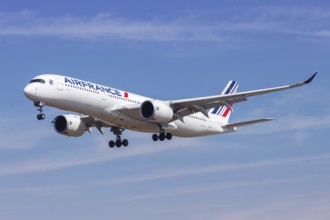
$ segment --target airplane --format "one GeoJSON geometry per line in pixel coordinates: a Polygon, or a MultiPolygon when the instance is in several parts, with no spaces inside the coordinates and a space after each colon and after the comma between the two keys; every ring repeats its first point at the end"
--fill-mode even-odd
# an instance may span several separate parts
{"type": "Polygon", "coordinates": [[[233,109],[233,104],[247,101],[248,97],[300,87],[308,84],[313,81],[317,73],[317,71],[306,80],[300,83],[277,87],[243,92],[237,92],[239,83],[235,81],[229,81],[220,95],[176,100],[160,100],[135,94],[129,92],[66,76],[50,74],[45,74],[34,77],[25,87],[24,92],[25,96],[33,102],[38,111],[37,119],[42,120],[46,118],[42,108],[49,106],[78,114],[64,114],[56,116],[52,121],[55,131],[61,135],[78,137],[83,135],[87,131],[91,133],[94,126],[101,134],[104,134],[103,128],[108,128],[116,136],[116,140],[109,140],[109,148],[125,146],[129,144],[127,139],[122,140],[121,136],[126,129],[141,132],[154,133],[152,136],[153,141],[158,141],[171,140],[173,136],[180,137],[196,137],[219,134],[234,132],[240,127],[272,120],[274,118],[266,118],[235,123],[229,123],[229,119],[233,109]]]}

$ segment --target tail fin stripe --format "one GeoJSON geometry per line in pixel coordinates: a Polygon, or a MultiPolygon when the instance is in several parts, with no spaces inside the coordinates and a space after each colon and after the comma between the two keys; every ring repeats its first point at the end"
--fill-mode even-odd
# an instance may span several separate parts
{"type": "Polygon", "coordinates": [[[222,106],[216,114],[217,114],[217,115],[221,113],[219,112],[222,112],[224,108],[224,106],[222,106]]]}
{"type": "Polygon", "coordinates": [[[238,86],[238,82],[235,82],[235,87],[234,85],[232,92],[231,90],[230,94],[235,93],[236,93],[238,86]]]}
{"type": "Polygon", "coordinates": [[[217,107],[213,109],[212,114],[217,114],[217,110],[218,111],[220,107],[217,107]]]}
{"type": "MultiPolygon", "coordinates": [[[[221,116],[226,117],[228,114],[230,110],[224,106],[219,107],[215,108],[213,112],[211,113],[218,115],[223,115],[221,116]]],[[[234,81],[233,81],[227,90],[224,94],[231,94],[236,92],[238,87],[238,83],[234,81]]]]}
{"type": "MultiPolygon", "coordinates": [[[[222,117],[227,117],[227,116],[230,111],[230,109],[226,107],[225,106],[225,110],[221,113],[222,117]]],[[[230,94],[235,93],[237,92],[238,84],[236,81],[236,86],[235,84],[234,88],[230,94]]],[[[231,104],[230,106],[232,107],[234,105],[231,104]]]]}
{"type": "MultiPolygon", "coordinates": [[[[230,85],[226,88],[225,92],[221,94],[229,94],[233,93],[234,90],[238,88],[237,87],[238,83],[234,81],[231,81],[230,85]]],[[[216,115],[220,114],[220,113],[224,108],[222,105],[221,107],[217,107],[213,109],[212,114],[216,114],[216,115]]]]}
{"type": "MultiPolygon", "coordinates": [[[[230,109],[226,108],[226,110],[222,115],[223,117],[227,117],[227,116],[230,111],[230,109]]],[[[232,106],[232,105],[231,104],[231,106],[232,106]]]]}
{"type": "Polygon", "coordinates": [[[232,81],[230,85],[224,94],[230,94],[232,90],[235,86],[236,83],[237,85],[237,82],[233,81],[232,81]]]}

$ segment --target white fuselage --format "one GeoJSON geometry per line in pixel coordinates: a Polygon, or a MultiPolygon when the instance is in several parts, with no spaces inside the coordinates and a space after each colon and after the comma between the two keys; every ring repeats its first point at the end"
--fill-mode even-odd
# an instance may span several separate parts
{"type": "MultiPolygon", "coordinates": [[[[31,100],[35,102],[42,102],[49,106],[90,116],[98,119],[112,126],[143,132],[158,133],[160,128],[156,123],[144,120],[141,116],[138,118],[133,118],[113,110],[119,107],[128,106],[141,105],[144,101],[153,99],[124,91],[69,77],[58,75],[46,74],[35,77],[35,79],[43,79],[44,83],[29,83],[24,90],[25,95],[31,100]]],[[[175,120],[163,129],[171,133],[175,136],[184,137],[195,137],[228,132],[222,128],[221,120],[215,115],[210,114],[208,118],[201,113],[197,113],[184,117],[184,123],[180,120],[175,120]]]]}

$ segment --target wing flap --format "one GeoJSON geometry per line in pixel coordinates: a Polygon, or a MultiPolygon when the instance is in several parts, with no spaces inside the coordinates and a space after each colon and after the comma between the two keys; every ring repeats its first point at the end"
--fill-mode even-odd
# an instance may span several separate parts
{"type": "Polygon", "coordinates": [[[88,130],[91,134],[91,129],[89,128],[93,127],[97,128],[97,129],[102,135],[104,134],[103,129],[104,127],[107,128],[111,127],[111,124],[105,122],[95,118],[91,116],[84,116],[80,118],[82,119],[81,120],[86,123],[86,124],[88,128],[88,130]]]}
{"type": "Polygon", "coordinates": [[[98,127],[96,128],[104,127],[108,128],[112,126],[110,124],[95,118],[91,116],[84,116],[80,118],[82,119],[81,120],[86,123],[88,127],[98,127]]]}

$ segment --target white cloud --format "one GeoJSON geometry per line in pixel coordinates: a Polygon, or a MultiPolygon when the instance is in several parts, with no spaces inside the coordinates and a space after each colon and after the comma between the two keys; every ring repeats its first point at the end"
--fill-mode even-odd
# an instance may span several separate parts
{"type": "MultiPolygon", "coordinates": [[[[300,131],[310,129],[324,129],[330,127],[330,116],[326,115],[319,116],[302,115],[288,116],[283,116],[283,117],[265,125],[247,127],[237,131],[241,134],[251,135],[254,134],[260,135],[265,134],[269,134],[294,130],[300,131]]],[[[303,133],[300,133],[299,139],[303,138],[303,133]]]]}
{"type": "Polygon", "coordinates": [[[52,37],[88,39],[109,38],[133,40],[160,41],[196,41],[200,40],[213,41],[217,41],[221,40],[221,36],[214,34],[215,28],[211,25],[207,25],[195,26],[189,23],[179,21],[181,20],[167,21],[158,20],[136,21],[115,17],[110,14],[98,14],[90,18],[80,17],[66,16],[46,19],[37,17],[31,13],[17,13],[13,14],[2,14],[2,21],[0,24],[0,36],[43,37],[52,37]]]}
{"type": "Polygon", "coordinates": [[[166,191],[162,192],[146,194],[133,196],[130,196],[126,198],[122,198],[115,200],[118,201],[131,201],[138,200],[153,199],[163,197],[175,196],[187,194],[198,193],[203,193],[217,191],[225,190],[233,188],[242,187],[249,187],[274,184],[282,184],[290,182],[292,182],[292,180],[287,180],[281,179],[279,180],[274,180],[260,181],[250,182],[252,181],[246,182],[242,181],[238,182],[227,183],[221,184],[208,185],[204,185],[199,187],[190,187],[178,188],[170,190],[167,189],[166,191]]]}
{"type": "Polygon", "coordinates": [[[315,8],[299,7],[293,8],[271,7],[259,7],[255,8],[234,9],[225,17],[203,21],[203,14],[194,16],[174,18],[171,20],[159,17],[147,20],[135,20],[114,16],[108,13],[101,13],[91,17],[82,17],[65,15],[56,17],[40,17],[32,12],[26,10],[21,12],[11,13],[0,13],[0,36],[39,37],[55,37],[73,39],[87,39],[91,40],[102,39],[120,39],[144,41],[226,41],[233,38],[238,32],[261,33],[268,33],[266,32],[304,36],[329,37],[329,28],[323,20],[330,18],[329,11],[327,8],[315,8]]]}
{"type": "Polygon", "coordinates": [[[62,155],[51,155],[43,156],[40,160],[40,158],[13,164],[7,164],[7,166],[0,166],[0,176],[14,175],[37,172],[49,171],[62,169],[98,163],[130,157],[135,157],[145,155],[153,154],[169,150],[181,148],[192,147],[199,144],[195,141],[193,141],[186,139],[183,140],[178,140],[175,142],[168,142],[167,146],[161,147],[155,147],[155,143],[151,142],[146,143],[144,142],[136,145],[127,149],[120,150],[112,149],[111,153],[107,152],[104,152],[104,149],[95,151],[79,149],[79,152],[74,152],[70,151],[70,153],[66,152],[62,155]]]}
{"type": "MultiPolygon", "coordinates": [[[[160,169],[148,174],[142,174],[140,175],[123,177],[109,180],[85,182],[77,185],[51,186],[43,186],[16,188],[8,189],[1,191],[1,193],[20,193],[31,194],[37,196],[47,196],[53,193],[57,193],[60,191],[74,189],[82,187],[104,186],[111,185],[132,184],[170,178],[180,177],[192,175],[200,175],[210,173],[215,173],[233,171],[238,171],[276,166],[284,166],[316,161],[317,162],[330,159],[330,154],[325,154],[316,155],[306,155],[298,157],[276,159],[243,163],[231,163],[203,166],[197,166],[181,168],[168,169],[162,170],[160,169]]],[[[177,149],[178,147],[171,146],[164,148],[156,148],[152,146],[143,147],[139,146],[137,151],[132,152],[128,151],[111,154],[97,153],[91,154],[83,159],[82,155],[86,155],[86,151],[79,155],[74,155],[78,158],[59,158],[55,161],[48,158],[44,160],[34,160],[15,165],[12,164],[5,168],[0,169],[0,176],[20,174],[47,171],[69,168],[71,167],[103,162],[118,159],[135,156],[157,153],[170,149],[177,149]]],[[[301,181],[304,179],[276,179],[274,180],[259,180],[254,182],[248,181],[244,181],[216,184],[170,189],[165,192],[128,196],[119,200],[122,201],[142,200],[179,195],[224,190],[239,187],[251,187],[269,184],[280,184],[301,181]]],[[[190,147],[190,143],[185,142],[182,147],[190,147]]]]}
{"type": "Polygon", "coordinates": [[[77,187],[78,189],[79,185],[70,185],[66,186],[56,186],[38,187],[27,187],[8,189],[0,191],[2,193],[10,193],[8,194],[17,193],[23,193],[38,196],[49,196],[47,195],[58,193],[59,191],[76,189],[77,187]]]}
{"type": "MultiPolygon", "coordinates": [[[[236,113],[240,115],[235,121],[243,121],[251,119],[270,117],[275,117],[275,120],[267,123],[244,127],[238,129],[238,134],[255,135],[269,134],[290,131],[297,131],[296,138],[298,144],[299,142],[308,136],[307,130],[326,129],[330,127],[330,104],[322,99],[316,98],[321,94],[325,94],[329,93],[329,89],[323,88],[318,88],[313,83],[310,87],[306,86],[304,91],[298,90],[290,91],[290,94],[279,94],[275,96],[275,98],[263,100],[264,105],[260,105],[256,108],[252,107],[251,111],[242,112],[236,113]]],[[[252,99],[248,101],[255,102],[252,99]]],[[[318,79],[316,78],[316,84],[318,79]]]]}
{"type": "MultiPolygon", "coordinates": [[[[61,169],[97,163],[124,158],[158,153],[163,151],[187,147],[191,149],[200,145],[199,141],[195,139],[178,139],[174,142],[168,142],[165,147],[154,147],[154,142],[142,142],[133,147],[129,147],[127,150],[113,151],[109,154],[104,152],[104,147],[100,148],[95,148],[98,150],[90,151],[93,149],[79,149],[78,153],[71,150],[69,154],[61,155],[48,155],[41,158],[34,158],[33,160],[10,164],[0,167],[0,176],[47,171],[61,169]]],[[[219,172],[231,170],[255,168],[265,166],[270,166],[285,163],[299,162],[306,160],[314,160],[314,158],[327,159],[330,155],[320,155],[318,156],[308,156],[300,158],[294,158],[254,162],[246,164],[225,164],[203,167],[195,167],[172,170],[164,170],[142,176],[125,178],[97,183],[100,184],[115,184],[129,182],[139,182],[185,175],[190,175],[213,172],[219,172]]],[[[7,135],[12,138],[7,139],[8,144],[18,147],[33,147],[38,146],[37,144],[43,131],[28,131],[13,139],[11,135],[7,135]],[[24,145],[19,146],[19,143],[24,143],[24,145]],[[27,140],[23,138],[28,137],[27,140]]],[[[330,118],[328,117],[321,120],[315,120],[315,118],[311,118],[302,122],[298,119],[294,120],[289,120],[289,123],[293,129],[296,128],[307,127],[313,125],[321,125],[328,126],[330,122],[330,118]]],[[[104,137],[100,136],[97,140],[101,143],[95,144],[98,146],[104,145],[104,137]]],[[[269,131],[273,131],[277,128],[270,128],[269,131]]],[[[2,138],[6,140],[6,133],[2,138]]],[[[23,119],[16,119],[21,122],[23,119]]],[[[2,148],[8,145],[1,145],[2,148]]],[[[276,129],[281,129],[282,125],[276,129]]],[[[53,132],[51,128],[48,132],[53,132]]],[[[249,130],[244,132],[246,133],[250,131],[249,130]]]]}
{"type": "Polygon", "coordinates": [[[316,31],[314,34],[318,36],[329,37],[330,37],[330,30],[322,30],[320,31],[316,31]]]}
{"type": "Polygon", "coordinates": [[[262,161],[258,161],[245,163],[231,163],[214,165],[202,166],[188,167],[184,168],[161,170],[157,170],[156,172],[143,175],[126,177],[114,179],[107,181],[100,181],[92,183],[92,185],[111,185],[118,184],[133,183],[151,181],[168,178],[178,177],[192,175],[197,175],[209,173],[223,172],[239,170],[254,169],[265,167],[286,165],[289,164],[301,163],[309,161],[330,160],[330,154],[322,154],[320,155],[307,155],[299,157],[285,158],[262,161]]]}
{"type": "Polygon", "coordinates": [[[323,195],[317,195],[317,197],[311,193],[307,193],[303,195],[293,196],[286,196],[282,198],[273,199],[268,202],[263,201],[262,203],[258,204],[247,205],[244,207],[237,207],[227,208],[231,210],[216,214],[218,215],[213,219],[223,220],[227,219],[236,220],[260,219],[275,220],[279,219],[286,220],[296,219],[307,220],[313,219],[318,220],[326,220],[330,218],[330,214],[329,210],[330,200],[323,195]]]}
{"type": "Polygon", "coordinates": [[[54,131],[52,127],[47,123],[46,127],[50,129],[45,129],[45,124],[42,124],[38,127],[33,124],[36,120],[32,115],[27,117],[13,116],[5,113],[2,115],[7,115],[7,117],[3,119],[0,125],[1,134],[0,135],[1,142],[0,143],[0,150],[9,149],[15,150],[22,149],[26,150],[38,146],[42,139],[48,138],[54,131]],[[33,127],[33,129],[30,128],[33,127]]]}

